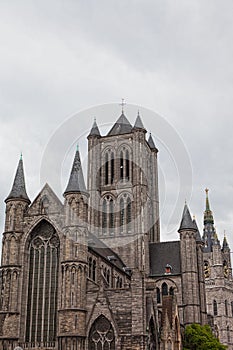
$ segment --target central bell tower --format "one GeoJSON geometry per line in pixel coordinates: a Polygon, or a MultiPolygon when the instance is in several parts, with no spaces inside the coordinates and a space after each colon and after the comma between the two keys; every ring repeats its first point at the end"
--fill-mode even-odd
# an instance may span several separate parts
{"type": "Polygon", "coordinates": [[[125,264],[130,268],[137,268],[142,271],[147,271],[148,267],[148,263],[145,258],[148,254],[148,242],[159,242],[160,238],[159,225],[158,173],[157,166],[157,155],[158,151],[151,136],[147,141],[146,136],[147,132],[138,113],[133,127],[123,112],[106,136],[101,136],[96,120],[88,136],[88,189],[90,196],[90,231],[96,235],[121,256],[125,264]]]}

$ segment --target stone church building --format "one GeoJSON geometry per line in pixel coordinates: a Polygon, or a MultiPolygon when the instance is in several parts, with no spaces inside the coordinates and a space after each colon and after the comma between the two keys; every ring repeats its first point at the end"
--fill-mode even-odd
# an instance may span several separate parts
{"type": "Polygon", "coordinates": [[[204,233],[202,238],[195,221],[191,217],[187,204],[185,204],[177,236],[177,241],[160,242],[159,202],[157,150],[151,135],[148,139],[139,113],[133,126],[123,112],[106,136],[102,136],[95,121],[88,137],[88,164],[87,185],[84,180],[79,150],[77,148],[67,186],[64,192],[64,202],[60,200],[47,183],[32,203],[26,191],[22,157],[20,159],[11,192],[6,199],[5,229],[2,236],[2,258],[0,272],[0,350],[13,350],[19,345],[22,349],[47,350],[143,350],[147,349],[172,350],[182,349],[182,340],[185,326],[193,323],[210,324],[217,337],[233,350],[233,287],[229,246],[225,238],[221,246],[214,228],[214,221],[207,194],[204,218],[204,233]]]}

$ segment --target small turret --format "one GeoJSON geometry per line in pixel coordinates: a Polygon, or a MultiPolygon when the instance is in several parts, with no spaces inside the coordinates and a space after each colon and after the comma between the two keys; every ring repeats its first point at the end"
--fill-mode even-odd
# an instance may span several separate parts
{"type": "Polygon", "coordinates": [[[24,174],[23,163],[22,155],[21,155],[16,172],[16,173],[11,191],[9,195],[5,200],[6,204],[5,230],[6,231],[21,231],[22,229],[23,219],[26,209],[30,203],[30,200],[27,194],[26,190],[24,174]]]}
{"type": "Polygon", "coordinates": [[[150,147],[152,151],[158,152],[158,149],[156,147],[153,139],[151,133],[150,133],[148,141],[147,140],[149,147],[150,147]]]}
{"type": "Polygon", "coordinates": [[[142,131],[146,132],[146,130],[144,126],[140,116],[139,111],[138,112],[137,116],[133,129],[136,130],[134,129],[140,130],[144,130],[142,131]]]}
{"type": "Polygon", "coordinates": [[[88,136],[88,138],[93,137],[99,137],[101,136],[100,133],[98,126],[96,122],[96,119],[94,119],[94,123],[93,124],[90,132],[88,136]]]}
{"type": "Polygon", "coordinates": [[[225,252],[229,252],[230,250],[230,249],[229,245],[227,241],[226,235],[224,232],[224,237],[222,247],[222,251],[225,252]]]}
{"type": "Polygon", "coordinates": [[[77,193],[82,193],[87,194],[86,186],[84,180],[83,172],[82,170],[80,157],[78,145],[77,148],[73,164],[69,180],[67,187],[64,193],[64,196],[68,195],[66,194],[77,193]]]}
{"type": "Polygon", "coordinates": [[[28,197],[26,190],[23,165],[22,153],[18,164],[18,165],[15,177],[11,191],[9,195],[5,200],[6,204],[9,200],[21,200],[25,201],[29,204],[30,204],[30,200],[28,197]]]}
{"type": "Polygon", "coordinates": [[[185,204],[181,221],[180,227],[178,231],[179,232],[190,230],[195,232],[197,231],[197,227],[194,223],[191,217],[187,204],[185,202],[185,204]]]}
{"type": "Polygon", "coordinates": [[[201,246],[197,240],[198,229],[196,223],[192,220],[187,204],[185,204],[182,217],[180,227],[178,231],[180,234],[181,263],[181,267],[183,284],[183,293],[182,295],[184,307],[184,313],[185,325],[193,323],[200,323],[202,320],[203,309],[200,296],[199,282],[203,276],[200,275],[200,270],[198,267],[198,263],[202,264],[202,255],[201,246]],[[189,289],[193,290],[191,296],[186,292],[189,289]]]}

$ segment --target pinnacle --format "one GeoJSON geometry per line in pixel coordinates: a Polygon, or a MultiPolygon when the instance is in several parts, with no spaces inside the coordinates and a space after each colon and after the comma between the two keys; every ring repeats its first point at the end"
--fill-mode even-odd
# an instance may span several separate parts
{"type": "Polygon", "coordinates": [[[77,148],[73,164],[68,184],[64,194],[65,195],[69,193],[87,193],[86,187],[83,174],[82,169],[79,151],[78,146],[77,148]]]}
{"type": "Polygon", "coordinates": [[[100,136],[100,132],[98,126],[96,122],[96,120],[95,118],[89,135],[87,136],[100,136]]]}
{"type": "Polygon", "coordinates": [[[185,204],[181,221],[180,227],[178,231],[179,232],[183,230],[192,230],[197,231],[197,225],[194,224],[191,217],[187,204],[185,204]]]}
{"type": "Polygon", "coordinates": [[[151,134],[151,132],[148,140],[148,143],[149,147],[153,150],[157,150],[158,151],[156,147],[153,139],[151,134]]]}
{"type": "Polygon", "coordinates": [[[23,163],[22,154],[21,154],[17,169],[13,184],[11,191],[9,195],[6,199],[5,201],[7,201],[11,199],[21,199],[25,200],[30,203],[30,199],[28,197],[26,190],[25,182],[24,173],[23,163]]]}
{"type": "Polygon", "coordinates": [[[145,130],[145,129],[140,116],[139,112],[138,110],[138,114],[134,125],[134,129],[140,129],[145,130]]]}

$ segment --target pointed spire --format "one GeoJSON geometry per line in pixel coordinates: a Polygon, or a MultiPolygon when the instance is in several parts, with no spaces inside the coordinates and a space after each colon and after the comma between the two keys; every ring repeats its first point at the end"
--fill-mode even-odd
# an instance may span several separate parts
{"type": "Polygon", "coordinates": [[[229,250],[229,245],[227,241],[226,235],[224,232],[224,237],[222,247],[223,250],[229,250]]]}
{"type": "Polygon", "coordinates": [[[215,231],[213,237],[213,244],[215,245],[219,245],[220,247],[220,240],[219,242],[217,231],[215,226],[215,231]]]}
{"type": "Polygon", "coordinates": [[[30,203],[30,199],[28,197],[26,190],[24,174],[23,161],[22,157],[22,153],[21,152],[20,158],[17,169],[13,184],[11,191],[9,195],[6,199],[5,202],[12,199],[22,199],[30,203]]]}
{"type": "Polygon", "coordinates": [[[121,115],[111,129],[107,135],[109,136],[130,133],[132,132],[132,126],[126,117],[122,111],[122,113],[121,115]]]}
{"type": "Polygon", "coordinates": [[[202,240],[199,229],[198,228],[196,221],[195,216],[193,216],[193,224],[195,228],[197,231],[196,239],[198,242],[202,242],[202,240]]]}
{"type": "Polygon", "coordinates": [[[156,147],[153,139],[151,133],[150,133],[148,141],[147,140],[149,147],[152,149],[150,150],[154,150],[158,152],[158,149],[156,147]]]}
{"type": "Polygon", "coordinates": [[[69,193],[87,193],[86,186],[84,180],[79,151],[79,148],[77,144],[77,147],[73,164],[68,184],[64,194],[65,195],[69,193]]]}
{"type": "Polygon", "coordinates": [[[206,188],[205,190],[206,194],[206,208],[204,214],[204,225],[207,224],[212,224],[213,226],[214,222],[213,215],[211,209],[210,211],[210,207],[208,195],[209,189],[206,188]]]}
{"type": "Polygon", "coordinates": [[[181,222],[180,227],[178,231],[179,232],[183,231],[184,230],[191,230],[196,231],[197,229],[194,224],[191,217],[187,204],[185,202],[185,204],[184,208],[181,222]]]}
{"type": "Polygon", "coordinates": [[[146,130],[142,122],[139,111],[138,112],[137,117],[134,125],[134,129],[141,129],[145,131],[146,131],[146,130]]]}
{"type": "Polygon", "coordinates": [[[93,123],[89,136],[88,134],[88,138],[90,136],[101,136],[100,133],[98,126],[96,122],[96,118],[95,118],[93,123]]]}

